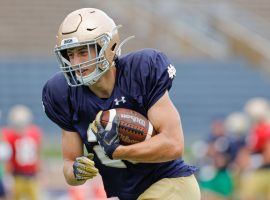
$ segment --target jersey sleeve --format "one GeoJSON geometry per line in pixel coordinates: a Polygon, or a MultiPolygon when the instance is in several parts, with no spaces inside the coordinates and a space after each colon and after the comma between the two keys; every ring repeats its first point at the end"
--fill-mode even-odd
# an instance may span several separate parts
{"type": "Polygon", "coordinates": [[[172,85],[172,82],[176,74],[175,68],[174,67],[171,62],[165,54],[161,52],[155,52],[154,56],[152,56],[149,63],[148,70],[149,70],[146,78],[146,104],[147,110],[151,108],[164,94],[168,89],[169,91],[172,85]]]}
{"type": "Polygon", "coordinates": [[[72,110],[70,106],[68,95],[69,91],[68,87],[64,79],[58,74],[59,75],[55,76],[47,82],[43,88],[42,95],[42,100],[45,112],[48,117],[61,128],[68,131],[76,131],[72,124],[72,110]]]}

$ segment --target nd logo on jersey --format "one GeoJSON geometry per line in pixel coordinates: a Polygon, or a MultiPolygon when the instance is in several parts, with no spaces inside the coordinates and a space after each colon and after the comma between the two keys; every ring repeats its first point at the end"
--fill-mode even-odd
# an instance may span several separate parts
{"type": "Polygon", "coordinates": [[[171,64],[167,67],[167,71],[170,78],[173,79],[176,75],[176,71],[175,67],[171,64]]]}

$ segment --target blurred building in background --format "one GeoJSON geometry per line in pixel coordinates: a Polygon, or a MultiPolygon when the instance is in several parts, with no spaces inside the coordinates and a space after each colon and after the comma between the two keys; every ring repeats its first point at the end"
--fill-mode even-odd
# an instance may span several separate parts
{"type": "Polygon", "coordinates": [[[144,48],[154,48],[165,52],[173,61],[177,69],[177,73],[171,93],[174,102],[181,114],[186,143],[190,143],[196,139],[206,138],[209,132],[209,128],[214,119],[225,119],[231,112],[240,111],[248,100],[254,97],[262,97],[270,101],[270,0],[264,0],[191,0],[187,1],[181,0],[164,1],[160,0],[150,0],[146,1],[136,0],[125,1],[121,0],[79,0],[75,1],[69,0],[45,0],[1,0],[0,7],[0,105],[2,109],[2,119],[0,126],[6,123],[8,110],[15,104],[25,104],[33,111],[34,120],[45,132],[45,145],[54,145],[60,143],[60,129],[48,120],[42,110],[41,93],[42,87],[45,82],[54,72],[59,71],[58,65],[53,50],[55,43],[55,37],[59,24],[68,13],[81,7],[95,7],[103,10],[119,24],[123,25],[119,32],[122,39],[134,34],[136,38],[124,45],[123,53],[144,48]]]}

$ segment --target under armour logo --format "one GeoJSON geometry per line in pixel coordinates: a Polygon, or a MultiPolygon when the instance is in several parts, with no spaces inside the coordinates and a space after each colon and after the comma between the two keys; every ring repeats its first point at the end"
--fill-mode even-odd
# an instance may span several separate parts
{"type": "Polygon", "coordinates": [[[114,99],[115,105],[119,105],[120,102],[125,103],[126,101],[124,96],[123,95],[119,101],[116,97],[115,101],[114,99]]]}
{"type": "Polygon", "coordinates": [[[170,64],[167,68],[168,68],[167,71],[169,75],[169,76],[172,80],[176,75],[176,70],[174,66],[170,64]]]}

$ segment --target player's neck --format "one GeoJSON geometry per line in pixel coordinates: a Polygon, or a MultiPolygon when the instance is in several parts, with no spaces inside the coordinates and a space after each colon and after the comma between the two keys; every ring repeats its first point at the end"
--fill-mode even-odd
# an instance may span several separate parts
{"type": "Polygon", "coordinates": [[[98,82],[93,85],[89,86],[89,88],[97,97],[102,98],[109,98],[111,95],[113,91],[115,83],[116,73],[116,69],[114,66],[104,74],[98,81],[98,82]]]}

